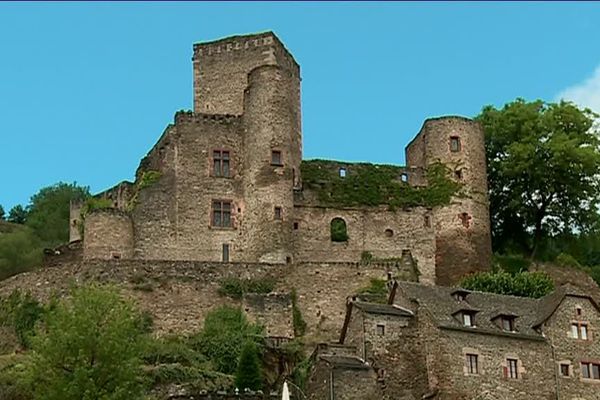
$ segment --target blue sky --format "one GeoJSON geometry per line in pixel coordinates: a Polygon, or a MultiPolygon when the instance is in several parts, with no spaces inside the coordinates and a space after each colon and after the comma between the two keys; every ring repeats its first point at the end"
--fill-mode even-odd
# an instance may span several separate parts
{"type": "Polygon", "coordinates": [[[18,203],[27,204],[31,195],[42,187],[61,181],[90,186],[92,191],[100,191],[124,179],[132,179],[139,162],[159,137],[178,109],[192,109],[192,43],[235,34],[274,30],[294,55],[302,68],[304,157],[402,164],[404,147],[427,117],[449,114],[475,116],[486,103],[499,106],[516,98],[553,100],[565,97],[600,111],[600,3],[169,3],[0,3],[0,202],[6,210],[18,203]]]}

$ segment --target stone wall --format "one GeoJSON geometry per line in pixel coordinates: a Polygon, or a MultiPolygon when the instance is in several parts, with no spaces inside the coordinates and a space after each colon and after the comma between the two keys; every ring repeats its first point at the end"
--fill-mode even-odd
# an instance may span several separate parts
{"type": "Polygon", "coordinates": [[[569,399],[592,399],[597,398],[600,388],[600,380],[585,379],[582,375],[581,362],[585,361],[600,364],[600,313],[590,300],[586,298],[567,296],[558,307],[553,316],[544,324],[543,329],[547,335],[549,342],[554,348],[554,362],[548,364],[548,369],[557,375],[557,383],[559,390],[560,398],[569,399]],[[574,338],[571,333],[571,323],[587,323],[588,335],[588,340],[574,338]],[[560,368],[561,362],[569,366],[569,376],[560,376],[560,368]]]}
{"type": "Polygon", "coordinates": [[[409,250],[418,268],[420,282],[433,284],[435,280],[435,239],[431,212],[424,208],[418,208],[408,211],[390,211],[386,208],[342,209],[296,206],[294,215],[297,228],[293,232],[295,259],[310,261],[329,261],[346,262],[359,261],[363,252],[368,251],[377,259],[400,259],[404,250],[409,250]],[[349,239],[345,242],[332,242],[330,231],[330,223],[335,218],[341,218],[345,221],[349,239]],[[426,225],[426,217],[430,217],[430,225],[426,225]]]}
{"type": "Polygon", "coordinates": [[[132,222],[129,215],[116,209],[103,209],[90,212],[86,215],[84,223],[83,257],[86,259],[129,259],[133,257],[134,242],[132,222]]]}

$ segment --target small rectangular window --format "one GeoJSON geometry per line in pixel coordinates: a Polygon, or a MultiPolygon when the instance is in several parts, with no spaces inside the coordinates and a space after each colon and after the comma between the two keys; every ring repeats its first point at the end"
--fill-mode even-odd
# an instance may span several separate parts
{"type": "Polygon", "coordinates": [[[230,155],[229,151],[225,150],[213,150],[213,175],[216,177],[230,177],[230,155]]]}
{"type": "Polygon", "coordinates": [[[280,207],[275,207],[274,210],[274,216],[275,220],[281,220],[282,218],[282,208],[280,207]]]}
{"type": "Polygon", "coordinates": [[[283,165],[282,160],[282,155],[281,151],[277,150],[272,150],[271,155],[271,164],[276,166],[280,166],[283,165]]]}
{"type": "Polygon", "coordinates": [[[227,201],[213,201],[212,206],[212,226],[217,227],[231,227],[231,202],[227,201]]]}
{"type": "Polygon", "coordinates": [[[463,176],[462,170],[460,169],[458,169],[454,171],[455,176],[456,180],[462,180],[463,176]]]}
{"type": "Polygon", "coordinates": [[[503,330],[512,332],[513,330],[514,332],[514,322],[513,318],[506,317],[502,317],[502,326],[503,330]]]}
{"type": "Polygon", "coordinates": [[[377,330],[377,334],[380,336],[384,336],[385,334],[385,326],[381,324],[378,324],[376,328],[377,330]]]}
{"type": "Polygon", "coordinates": [[[225,262],[229,262],[229,255],[230,245],[228,244],[223,244],[222,247],[222,261],[225,262]]]}
{"type": "Polygon", "coordinates": [[[508,371],[507,377],[513,379],[518,379],[518,360],[514,359],[507,359],[507,373],[508,371]]]}
{"type": "Polygon", "coordinates": [[[293,224],[293,228],[294,230],[298,230],[299,228],[299,224],[298,222],[294,222],[293,224]]]}
{"type": "Polygon", "coordinates": [[[346,168],[342,168],[344,167],[340,168],[339,169],[339,177],[344,178],[346,177],[346,168]]]}
{"type": "Polygon", "coordinates": [[[459,152],[461,149],[460,138],[456,136],[454,136],[450,138],[450,148],[451,152],[459,152]]]}
{"type": "Polygon", "coordinates": [[[479,373],[478,366],[478,355],[474,354],[467,354],[466,356],[467,366],[467,370],[469,374],[477,374],[479,373]]]}
{"type": "Polygon", "coordinates": [[[425,216],[424,217],[424,225],[426,228],[430,228],[431,226],[431,217],[427,215],[425,216]]]}
{"type": "Polygon", "coordinates": [[[463,313],[462,315],[463,319],[463,325],[466,326],[473,326],[473,319],[471,314],[467,313],[463,313]]]}
{"type": "Polygon", "coordinates": [[[569,364],[560,363],[559,370],[561,376],[566,377],[570,376],[570,371],[569,364]]]}
{"type": "Polygon", "coordinates": [[[576,339],[587,340],[588,340],[588,326],[586,323],[576,322],[571,324],[571,337],[576,339]]]}

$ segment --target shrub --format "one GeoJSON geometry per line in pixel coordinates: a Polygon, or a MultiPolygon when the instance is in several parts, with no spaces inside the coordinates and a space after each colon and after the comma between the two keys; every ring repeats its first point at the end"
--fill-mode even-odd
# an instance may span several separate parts
{"type": "Polygon", "coordinates": [[[141,176],[137,185],[139,189],[143,189],[153,185],[154,184],[159,180],[162,175],[163,174],[159,171],[150,170],[148,171],[144,171],[141,176]]]}
{"type": "Polygon", "coordinates": [[[560,253],[556,258],[555,263],[560,266],[563,267],[572,268],[576,268],[581,269],[582,267],[580,263],[571,255],[566,253],[560,253]]]}
{"type": "Polygon", "coordinates": [[[266,294],[270,293],[274,290],[275,284],[275,280],[272,278],[264,278],[260,279],[250,278],[244,279],[233,277],[222,279],[218,292],[221,295],[230,297],[234,299],[241,299],[245,293],[266,294]]]}
{"type": "Polygon", "coordinates": [[[388,295],[387,284],[385,280],[376,278],[371,278],[369,286],[364,287],[357,292],[360,294],[364,294],[368,295],[369,300],[378,303],[386,303],[388,295]]]}
{"type": "Polygon", "coordinates": [[[340,218],[334,218],[330,224],[330,233],[331,241],[336,242],[344,242],[348,241],[349,237],[348,237],[346,224],[344,220],[340,218]]]}
{"type": "Polygon", "coordinates": [[[243,390],[247,389],[258,390],[262,388],[262,369],[258,351],[254,342],[250,341],[245,343],[241,353],[235,377],[235,383],[238,388],[243,390]]]}
{"type": "Polygon", "coordinates": [[[507,295],[511,295],[525,297],[540,298],[550,293],[554,288],[554,284],[551,278],[545,272],[521,272],[516,274],[512,274],[502,271],[496,272],[487,272],[475,274],[468,276],[462,280],[460,286],[466,289],[507,295]]]}
{"type": "Polygon", "coordinates": [[[494,254],[493,261],[495,267],[503,270],[510,273],[516,273],[526,271],[528,270],[531,263],[531,261],[525,257],[521,255],[515,254],[506,255],[494,254]]]}
{"type": "Polygon", "coordinates": [[[303,317],[300,309],[297,303],[297,293],[295,287],[291,293],[293,323],[294,335],[297,336],[303,336],[306,331],[307,325],[303,317]]]}
{"type": "Polygon", "coordinates": [[[361,254],[361,263],[365,264],[369,264],[373,259],[373,254],[368,251],[363,251],[361,254]]]}
{"type": "Polygon", "coordinates": [[[0,325],[1,325],[13,330],[18,339],[21,346],[27,349],[30,345],[30,340],[34,333],[35,325],[42,317],[45,311],[44,307],[28,293],[24,294],[18,290],[14,290],[8,298],[0,301],[0,325]]]}

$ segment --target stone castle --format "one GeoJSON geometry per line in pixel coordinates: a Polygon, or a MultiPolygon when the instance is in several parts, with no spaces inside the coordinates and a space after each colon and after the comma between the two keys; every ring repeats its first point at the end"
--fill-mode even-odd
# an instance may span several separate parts
{"type": "MultiPolygon", "coordinates": [[[[71,280],[116,283],[153,317],[155,334],[198,332],[208,311],[226,303],[240,306],[250,318],[266,326],[267,342],[276,347],[300,335],[307,346],[319,343],[313,353],[306,397],[312,400],[522,400],[536,399],[600,400],[600,309],[597,302],[598,288],[594,283],[582,290],[565,285],[540,300],[467,291],[453,286],[466,274],[490,268],[491,251],[484,140],[480,125],[464,117],[430,118],[406,148],[406,167],[324,161],[302,161],[299,66],[273,32],[254,34],[194,45],[194,111],[180,112],[140,164],[134,182],[123,182],[95,197],[93,202],[71,204],[71,243],[47,253],[45,268],[0,282],[0,296],[19,288],[30,288],[34,296],[45,300],[57,292],[66,293],[71,280]],[[248,293],[236,301],[220,294],[220,283],[238,278],[272,280],[275,289],[269,294],[248,293]],[[441,202],[425,201],[417,196],[437,184],[431,168],[444,164],[444,178],[462,189],[441,202]],[[374,280],[387,280],[387,301],[374,302],[363,289],[374,280]],[[306,322],[306,332],[298,333],[293,319],[299,311],[306,322]]],[[[586,274],[571,270],[556,283],[582,283],[586,274]]],[[[176,398],[216,398],[186,394],[176,398]]]]}
{"type": "MultiPolygon", "coordinates": [[[[327,191],[341,181],[353,179],[366,165],[331,161],[316,162],[302,161],[302,143],[299,65],[272,31],[266,33],[234,37],[193,45],[194,111],[179,112],[141,163],[136,173],[136,183],[123,182],[97,196],[111,201],[110,208],[90,210],[82,221],[81,204],[72,204],[71,241],[83,240],[83,254],[85,259],[160,259],[198,261],[291,264],[306,262],[356,262],[366,255],[376,260],[401,260],[403,266],[414,271],[422,283],[453,284],[464,274],[489,268],[491,247],[484,140],[481,127],[474,121],[461,117],[430,118],[406,148],[406,167],[369,165],[376,174],[379,168],[389,173],[395,190],[427,187],[427,167],[439,162],[451,168],[450,179],[460,183],[464,190],[446,204],[433,206],[417,202],[398,208],[392,207],[384,198],[376,204],[338,204],[327,199],[327,191]],[[303,179],[307,170],[323,179],[303,179]]],[[[357,190],[379,190],[365,187],[360,180],[354,180],[357,190]]]]}

